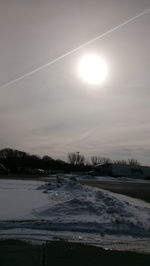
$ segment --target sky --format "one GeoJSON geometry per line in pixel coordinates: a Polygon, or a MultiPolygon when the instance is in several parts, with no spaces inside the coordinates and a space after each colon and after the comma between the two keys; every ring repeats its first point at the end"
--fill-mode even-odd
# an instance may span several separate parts
{"type": "Polygon", "coordinates": [[[150,36],[149,32],[150,22],[150,12],[145,13],[129,23],[105,35],[105,33],[146,10],[150,9],[150,0],[144,0],[41,0],[0,0],[0,127],[0,149],[9,147],[35,154],[43,155],[47,154],[55,158],[66,159],[69,152],[80,152],[89,158],[94,155],[105,156],[114,159],[120,159],[135,158],[144,164],[150,165],[150,120],[150,76],[149,72],[150,66],[150,36]],[[78,68],[79,62],[83,55],[96,54],[102,56],[107,63],[108,69],[107,79],[101,84],[96,86],[86,83],[79,77],[78,68]],[[69,52],[103,34],[103,37],[71,53],[69,52]],[[67,54],[59,60],[36,72],[33,71],[60,57],[67,54]],[[25,75],[31,71],[33,75],[25,75]],[[17,80],[20,76],[25,78],[17,80]]]}

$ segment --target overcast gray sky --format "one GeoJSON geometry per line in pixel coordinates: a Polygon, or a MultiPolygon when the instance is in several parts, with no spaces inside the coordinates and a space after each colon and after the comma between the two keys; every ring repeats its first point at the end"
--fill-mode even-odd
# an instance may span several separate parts
{"type": "Polygon", "coordinates": [[[74,152],[79,151],[87,156],[95,155],[108,156],[114,159],[136,158],[144,164],[150,164],[150,29],[150,12],[142,16],[91,44],[65,57],[54,64],[17,82],[4,87],[2,85],[32,71],[71,50],[150,8],[150,0],[41,0],[0,0],[0,135],[0,148],[10,147],[41,155],[47,154],[55,158],[65,159],[68,152],[74,152]],[[83,82],[78,75],[77,68],[80,59],[84,54],[95,53],[100,55],[106,60],[108,67],[108,76],[104,83],[96,87],[83,82]]]}

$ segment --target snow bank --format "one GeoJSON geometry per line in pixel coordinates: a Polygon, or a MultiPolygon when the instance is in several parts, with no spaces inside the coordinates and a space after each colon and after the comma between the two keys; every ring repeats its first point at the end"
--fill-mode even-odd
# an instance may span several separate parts
{"type": "Polygon", "coordinates": [[[65,231],[92,232],[103,234],[127,235],[139,237],[141,236],[146,237],[150,237],[150,205],[148,204],[139,206],[138,201],[133,201],[128,197],[119,198],[119,196],[113,193],[103,190],[79,184],[76,182],[75,177],[69,180],[61,178],[52,183],[49,183],[39,188],[48,193],[49,203],[46,207],[37,209],[34,213],[38,220],[27,225],[30,227],[53,230],[65,231]]]}

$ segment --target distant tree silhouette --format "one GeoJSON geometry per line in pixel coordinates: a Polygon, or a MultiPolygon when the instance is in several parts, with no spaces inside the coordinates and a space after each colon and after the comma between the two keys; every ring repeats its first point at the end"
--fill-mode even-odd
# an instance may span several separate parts
{"type": "Polygon", "coordinates": [[[61,160],[55,160],[49,156],[47,155],[42,158],[39,156],[35,155],[31,155],[27,153],[20,151],[8,148],[6,149],[4,149],[0,150],[0,163],[1,163],[12,172],[17,172],[19,168],[19,171],[24,171],[23,169],[27,168],[32,169],[38,168],[48,170],[46,169],[53,170],[62,170],[67,169],[68,166],[69,165],[61,160]]]}
{"type": "Polygon", "coordinates": [[[114,164],[123,165],[128,165],[128,162],[125,160],[114,160],[113,162],[114,164]]]}
{"type": "Polygon", "coordinates": [[[74,153],[69,153],[68,156],[68,162],[74,166],[84,165],[85,161],[85,157],[78,152],[74,153]]]}
{"type": "Polygon", "coordinates": [[[132,159],[124,160],[114,160],[113,163],[123,165],[138,166],[140,166],[140,162],[133,158],[132,159]]]}
{"type": "Polygon", "coordinates": [[[42,157],[35,155],[29,154],[25,152],[13,149],[7,148],[5,149],[0,150],[0,164],[4,165],[5,168],[10,170],[10,172],[19,173],[26,173],[37,172],[36,169],[52,170],[57,171],[55,170],[64,171],[88,171],[92,169],[92,168],[91,164],[92,162],[93,167],[94,166],[98,164],[103,164],[114,163],[127,165],[138,166],[141,164],[135,159],[121,160],[112,161],[111,159],[104,157],[96,156],[92,156],[91,158],[91,163],[89,163],[86,162],[84,155],[80,154],[80,152],[73,152],[68,154],[68,163],[58,159],[56,160],[51,157],[47,155],[46,155],[42,157]]]}
{"type": "Polygon", "coordinates": [[[140,162],[133,158],[129,159],[128,160],[128,164],[132,166],[140,166],[141,165],[140,162]]]}
{"type": "Polygon", "coordinates": [[[93,166],[100,164],[105,164],[112,163],[112,160],[106,157],[94,156],[91,157],[91,162],[93,166]]]}
{"type": "Polygon", "coordinates": [[[54,164],[55,160],[51,157],[47,155],[46,155],[42,157],[43,164],[43,168],[46,169],[51,169],[54,164]]]}
{"type": "Polygon", "coordinates": [[[126,165],[139,166],[140,164],[140,162],[139,162],[135,159],[134,158],[126,160],[112,160],[108,158],[104,157],[96,156],[92,156],[91,158],[91,162],[93,166],[100,164],[108,164],[113,163],[111,164],[126,165]]]}

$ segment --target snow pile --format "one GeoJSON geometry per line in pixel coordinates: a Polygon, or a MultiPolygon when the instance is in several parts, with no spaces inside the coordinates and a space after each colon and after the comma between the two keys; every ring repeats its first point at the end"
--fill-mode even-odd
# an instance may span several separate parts
{"type": "Polygon", "coordinates": [[[144,206],[137,204],[128,197],[123,196],[123,199],[118,195],[107,191],[83,185],[77,183],[75,179],[68,180],[62,179],[57,180],[51,184],[49,183],[39,188],[48,193],[49,202],[48,207],[40,208],[33,213],[37,218],[42,220],[42,223],[39,222],[38,226],[44,227],[50,230],[88,232],[92,233],[96,232],[102,234],[106,234],[125,235],[150,237],[150,205],[144,206]]]}

